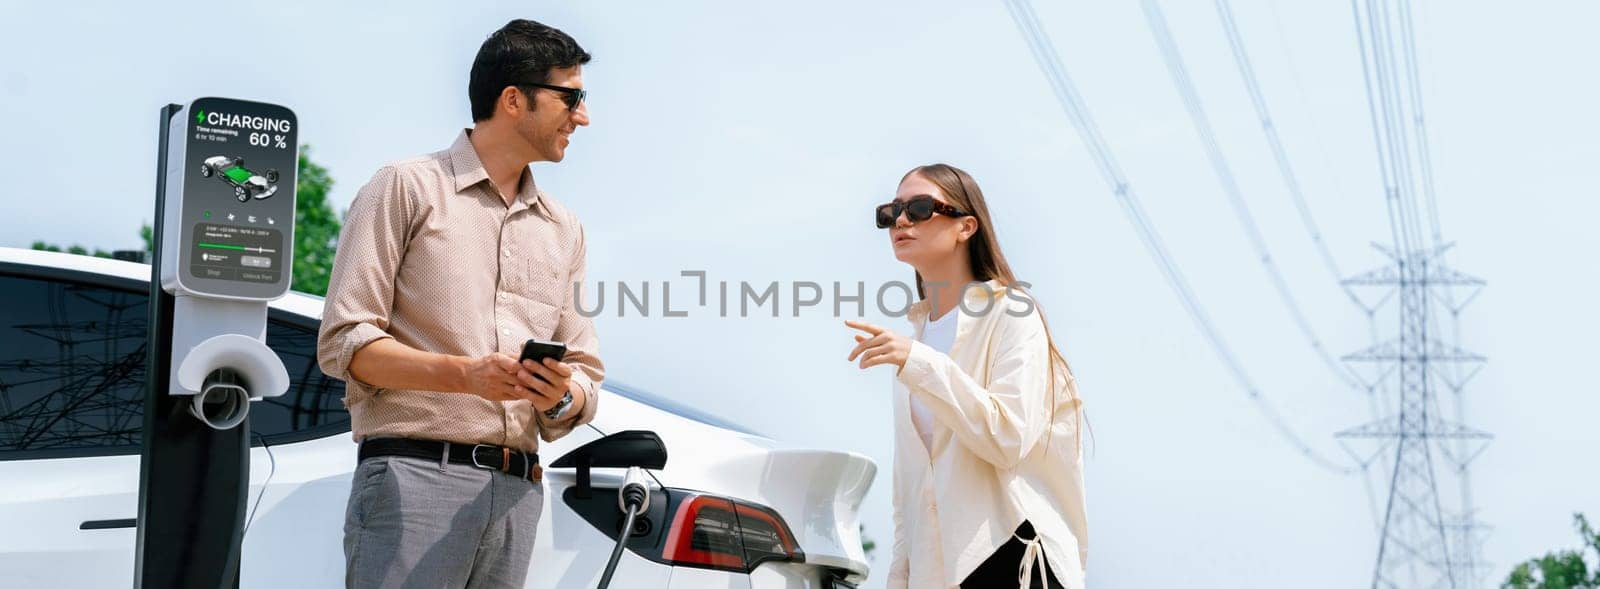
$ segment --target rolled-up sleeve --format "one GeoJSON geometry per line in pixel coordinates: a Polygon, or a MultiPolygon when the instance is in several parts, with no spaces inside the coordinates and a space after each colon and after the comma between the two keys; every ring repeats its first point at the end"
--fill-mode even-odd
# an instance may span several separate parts
{"type": "Polygon", "coordinates": [[[396,272],[404,256],[415,205],[394,167],[384,167],[359,192],[352,203],[340,234],[326,298],[317,347],[318,361],[325,374],[346,381],[346,406],[352,405],[378,393],[379,389],[356,379],[348,370],[355,352],[376,340],[392,337],[388,332],[393,305],[396,272]]]}
{"type": "Polygon", "coordinates": [[[598,404],[600,387],[604,377],[604,367],[599,356],[599,343],[592,320],[579,312],[586,271],[586,240],[581,225],[578,232],[578,244],[569,270],[570,284],[560,285],[570,298],[562,307],[553,338],[567,344],[567,351],[562,360],[574,368],[572,379],[586,397],[582,410],[559,420],[547,420],[541,413],[537,418],[540,423],[540,438],[547,442],[561,438],[578,426],[589,423],[595,416],[598,404]]]}

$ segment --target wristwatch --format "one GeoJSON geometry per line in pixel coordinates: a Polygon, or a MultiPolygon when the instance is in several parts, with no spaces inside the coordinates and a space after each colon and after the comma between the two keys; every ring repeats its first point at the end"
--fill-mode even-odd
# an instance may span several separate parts
{"type": "Polygon", "coordinates": [[[572,394],[569,389],[565,394],[562,399],[558,401],[556,405],[544,411],[543,414],[547,419],[554,420],[558,420],[568,411],[572,404],[573,400],[572,394]]]}

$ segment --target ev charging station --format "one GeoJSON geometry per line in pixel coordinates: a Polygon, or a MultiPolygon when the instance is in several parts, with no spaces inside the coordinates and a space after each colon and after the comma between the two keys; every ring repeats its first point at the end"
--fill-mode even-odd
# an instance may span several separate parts
{"type": "Polygon", "coordinates": [[[214,97],[166,107],[161,110],[152,268],[148,380],[142,453],[135,587],[214,587],[237,586],[249,475],[250,430],[248,415],[251,401],[284,394],[290,382],[280,358],[265,344],[268,302],[287,293],[291,276],[299,128],[294,112],[277,105],[214,97]]]}

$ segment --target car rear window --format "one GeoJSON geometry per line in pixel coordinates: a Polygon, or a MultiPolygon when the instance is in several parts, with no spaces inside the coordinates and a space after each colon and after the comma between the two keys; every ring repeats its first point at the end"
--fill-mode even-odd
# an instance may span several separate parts
{"type": "MultiPolygon", "coordinates": [[[[138,454],[143,424],[147,351],[148,294],[136,283],[91,276],[65,276],[74,273],[0,264],[0,460],[127,454],[138,454]]],[[[282,360],[291,380],[287,394],[251,404],[250,423],[256,444],[288,443],[349,432],[349,417],[343,405],[344,382],[323,375],[315,360],[317,320],[274,309],[270,312],[266,342],[282,360]]]]}

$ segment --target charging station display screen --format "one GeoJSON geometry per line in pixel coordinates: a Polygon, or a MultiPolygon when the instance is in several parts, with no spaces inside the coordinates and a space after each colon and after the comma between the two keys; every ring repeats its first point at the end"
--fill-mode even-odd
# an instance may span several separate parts
{"type": "Polygon", "coordinates": [[[271,298],[287,293],[290,275],[298,149],[296,116],[287,108],[270,104],[221,98],[201,98],[188,106],[181,121],[174,121],[172,140],[182,142],[181,169],[174,168],[167,182],[181,182],[181,202],[179,208],[173,227],[181,230],[177,259],[178,281],[186,292],[236,298],[271,298]]]}
{"type": "Polygon", "coordinates": [[[283,232],[255,227],[200,223],[192,229],[195,239],[191,245],[189,271],[194,277],[218,280],[234,280],[259,283],[276,283],[283,266],[283,232]]]}

